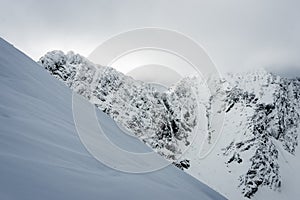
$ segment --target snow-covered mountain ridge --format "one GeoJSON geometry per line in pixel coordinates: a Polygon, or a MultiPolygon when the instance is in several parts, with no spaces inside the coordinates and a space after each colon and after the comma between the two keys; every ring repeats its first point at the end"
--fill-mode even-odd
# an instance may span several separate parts
{"type": "MultiPolygon", "coordinates": [[[[282,158],[286,158],[286,153],[295,156],[298,144],[299,122],[299,95],[300,83],[299,79],[287,79],[274,75],[263,70],[259,70],[249,73],[229,74],[215,83],[226,88],[216,95],[223,97],[223,104],[220,111],[227,113],[221,138],[208,158],[202,160],[197,157],[199,146],[193,146],[183,157],[183,161],[176,164],[188,173],[207,183],[231,199],[250,198],[260,198],[265,195],[259,192],[260,188],[269,188],[275,190],[272,194],[283,194],[279,191],[282,186],[291,182],[287,177],[283,177],[281,167],[285,168],[288,161],[282,162],[282,158]],[[213,168],[221,178],[213,179],[208,175],[214,173],[213,168]],[[232,185],[221,186],[222,181],[232,181],[232,185]],[[236,190],[237,186],[241,190],[236,190]]],[[[96,66],[84,58],[71,52],[65,55],[62,51],[52,51],[41,58],[39,63],[53,75],[64,82],[75,91],[88,99],[113,118],[141,138],[149,145],[168,159],[176,160],[182,154],[182,149],[190,143],[194,129],[200,120],[205,120],[209,123],[208,119],[198,118],[196,98],[190,88],[200,89],[196,78],[185,78],[165,93],[158,92],[150,85],[132,79],[108,67],[96,66]],[[101,68],[95,76],[96,67],[101,68]]],[[[209,115],[209,101],[202,101],[206,108],[209,115]]],[[[210,101],[217,97],[207,96],[210,101]]]]}
{"type": "Polygon", "coordinates": [[[130,77],[126,76],[112,68],[95,65],[80,55],[69,52],[67,55],[60,51],[52,51],[40,59],[39,63],[45,67],[51,74],[63,82],[77,93],[83,96],[126,128],[131,131],[159,153],[172,161],[176,161],[181,154],[184,147],[189,145],[193,137],[193,131],[197,123],[197,105],[191,89],[192,79],[184,79],[166,92],[158,92],[152,85],[135,80],[130,77]]]}

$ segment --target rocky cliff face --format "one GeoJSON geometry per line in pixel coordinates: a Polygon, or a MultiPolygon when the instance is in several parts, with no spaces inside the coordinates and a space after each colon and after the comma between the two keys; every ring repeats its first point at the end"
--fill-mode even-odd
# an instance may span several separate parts
{"type": "MultiPolygon", "coordinates": [[[[137,136],[163,156],[175,162],[181,155],[184,149],[189,145],[196,133],[195,129],[200,120],[204,120],[207,124],[207,130],[210,135],[214,133],[210,126],[210,104],[216,98],[223,98],[220,112],[226,112],[226,121],[224,125],[224,132],[227,136],[227,142],[223,142],[216,147],[224,160],[224,166],[238,181],[243,197],[250,198],[263,186],[278,190],[282,184],[282,179],[280,171],[280,164],[278,160],[281,148],[290,154],[294,156],[298,143],[300,105],[299,101],[300,93],[300,79],[285,79],[262,70],[255,71],[243,74],[229,74],[222,80],[216,80],[216,83],[226,89],[206,98],[199,98],[201,88],[199,79],[195,77],[186,77],[165,92],[159,92],[149,84],[138,81],[122,74],[111,68],[96,65],[79,55],[71,52],[65,54],[59,50],[48,53],[39,60],[40,64],[54,76],[62,81],[74,91],[79,93],[137,136]],[[206,119],[199,117],[199,103],[206,108],[206,119]]],[[[188,154],[175,164],[184,171],[193,165],[198,165],[196,156],[188,154]]],[[[197,177],[196,172],[188,172],[197,177]]]]}
{"type": "Polygon", "coordinates": [[[287,79],[279,77],[261,70],[247,75],[244,74],[230,75],[232,88],[227,91],[227,97],[225,101],[227,104],[226,112],[230,112],[231,109],[239,110],[239,112],[248,115],[244,124],[239,130],[240,140],[233,140],[227,147],[223,149],[223,155],[229,158],[226,164],[230,166],[234,162],[242,166],[245,160],[250,167],[239,177],[240,183],[244,196],[249,198],[253,196],[262,185],[276,190],[281,187],[281,183],[280,166],[278,162],[279,152],[279,148],[282,148],[289,153],[293,155],[298,144],[298,131],[300,120],[299,116],[300,110],[299,98],[300,90],[299,92],[300,81],[297,79],[287,79]]]}

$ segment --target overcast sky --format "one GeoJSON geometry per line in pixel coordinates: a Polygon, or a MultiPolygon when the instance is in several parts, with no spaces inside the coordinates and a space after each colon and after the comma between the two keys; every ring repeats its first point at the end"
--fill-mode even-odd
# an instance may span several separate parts
{"type": "Polygon", "coordinates": [[[291,69],[299,72],[300,66],[300,1],[252,0],[214,0],[176,1],[152,0],[148,1],[138,0],[134,1],[124,0],[100,0],[96,1],[88,0],[73,1],[55,0],[0,0],[0,36],[36,60],[48,51],[58,49],[65,51],[72,50],[77,53],[87,56],[101,43],[115,34],[131,29],[145,27],[158,27],[176,30],[190,36],[203,46],[221,71],[261,66],[266,67],[274,66],[279,69],[291,69]]]}

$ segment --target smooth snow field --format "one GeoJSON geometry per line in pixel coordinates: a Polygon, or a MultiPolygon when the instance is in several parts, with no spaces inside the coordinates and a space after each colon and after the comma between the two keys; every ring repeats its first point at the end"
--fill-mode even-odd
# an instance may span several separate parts
{"type": "MultiPolygon", "coordinates": [[[[112,169],[99,162],[89,154],[81,142],[75,128],[72,111],[72,92],[63,83],[57,80],[28,57],[0,38],[0,200],[24,200],[47,199],[52,200],[101,199],[105,200],[116,199],[173,199],[197,200],[216,199],[226,199],[204,184],[187,174],[172,165],[161,170],[150,173],[138,174],[123,173],[112,169]]],[[[98,119],[108,134],[110,139],[120,147],[137,152],[145,152],[149,151],[148,147],[136,139],[122,133],[114,121],[97,109],[98,119]]]]}

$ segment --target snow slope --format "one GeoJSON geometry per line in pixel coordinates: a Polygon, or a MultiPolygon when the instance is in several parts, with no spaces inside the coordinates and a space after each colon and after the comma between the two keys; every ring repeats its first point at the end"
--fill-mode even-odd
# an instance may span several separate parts
{"type": "MultiPolygon", "coordinates": [[[[0,164],[0,199],[4,200],[25,199],[98,199],[225,199],[220,195],[202,183],[173,166],[155,172],[140,175],[121,173],[105,166],[93,158],[82,145],[76,132],[72,115],[71,104],[72,92],[63,83],[52,77],[32,60],[0,38],[0,164]]],[[[139,141],[133,141],[131,137],[120,137],[110,136],[120,144],[137,150],[148,151],[147,147],[139,141]]],[[[113,121],[101,111],[97,111],[100,121],[108,129],[108,133],[121,132],[113,121]]]]}

